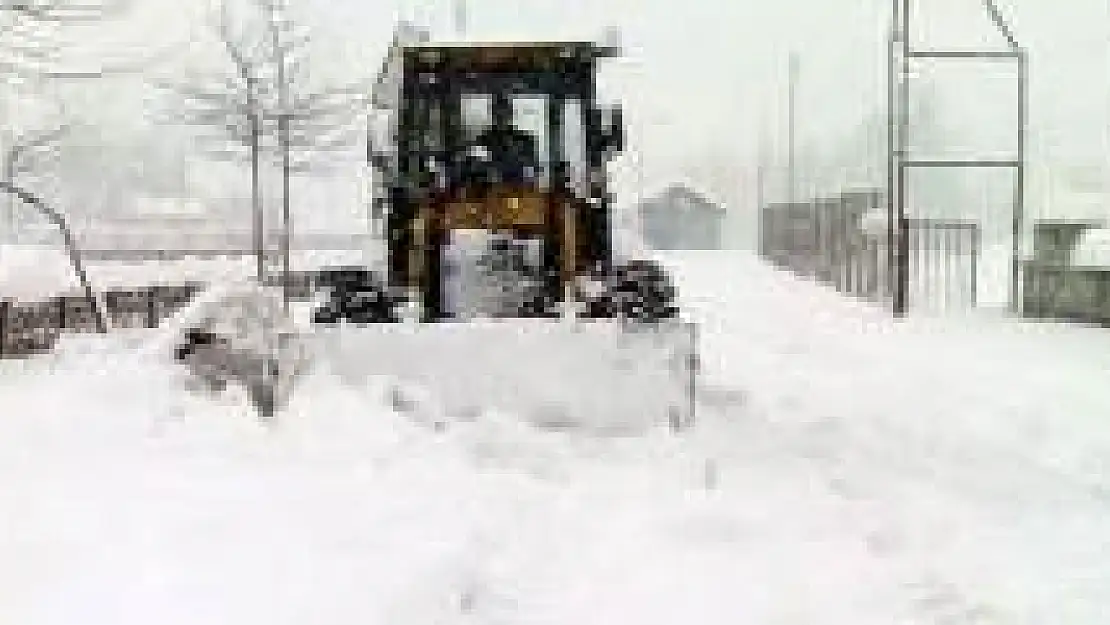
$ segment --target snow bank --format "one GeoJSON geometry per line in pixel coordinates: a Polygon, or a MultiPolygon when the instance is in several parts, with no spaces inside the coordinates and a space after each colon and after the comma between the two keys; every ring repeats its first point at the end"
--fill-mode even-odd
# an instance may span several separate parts
{"type": "Polygon", "coordinates": [[[80,288],[80,283],[74,271],[69,257],[63,249],[51,246],[0,244],[0,297],[21,301],[40,301],[63,294],[67,294],[80,288]]]}
{"type": "MultiPolygon", "coordinates": [[[[978,618],[1027,622],[1058,621],[1096,623],[1107,602],[1098,587],[1110,581],[1095,552],[1110,542],[1110,532],[1096,521],[1110,509],[1110,437],[1100,423],[1110,409],[1110,392],[1100,381],[1110,366],[1110,336],[1099,330],[971,315],[965,319],[913,318],[897,323],[883,311],[842,297],[830,290],[761,265],[756,258],[740,254],[703,254],[670,259],[682,278],[678,284],[715,341],[703,345],[703,355],[718,381],[750,389],[749,412],[761,419],[746,434],[771,441],[753,451],[760,457],[811,465],[817,478],[865,514],[877,550],[891,550],[891,559],[923,579],[914,585],[953,602],[951,608],[983,612],[978,618]],[[1074,534],[1060,534],[1049,519],[1067,525],[1074,534]],[[1078,580],[1062,587],[1055,581],[1078,580]]],[[[731,457],[752,447],[735,433],[713,444],[731,457]]]]}
{"type": "Polygon", "coordinates": [[[1077,266],[1106,268],[1110,267],[1110,228],[1097,228],[1085,232],[1080,238],[1071,256],[1071,263],[1077,266]]]}
{"type": "Polygon", "coordinates": [[[498,514],[500,494],[496,478],[482,480],[446,450],[405,440],[405,426],[377,402],[317,379],[312,402],[293,405],[279,428],[266,430],[240,408],[202,401],[174,389],[157,367],[139,357],[105,357],[104,370],[54,372],[5,389],[5,406],[20,408],[4,412],[5,443],[0,443],[0,471],[21,476],[0,492],[0,554],[0,621],[24,623],[278,623],[407,622],[405,614],[430,601],[422,587],[432,578],[448,576],[451,562],[465,560],[477,530],[498,514]],[[62,383],[67,393],[50,392],[62,383]]]}
{"type": "MultiPolygon", "coordinates": [[[[256,263],[253,256],[233,257],[192,257],[169,260],[146,260],[120,261],[86,260],[85,267],[88,278],[96,289],[136,287],[159,284],[182,284],[188,282],[199,282],[207,284],[222,284],[240,282],[254,276],[256,263]]],[[[40,301],[79,290],[80,283],[65,250],[57,246],[0,244],[0,297],[26,301],[40,301]]],[[[331,265],[358,265],[376,267],[384,260],[380,249],[370,247],[357,249],[311,250],[292,250],[291,266],[294,271],[313,271],[331,265]]]]}

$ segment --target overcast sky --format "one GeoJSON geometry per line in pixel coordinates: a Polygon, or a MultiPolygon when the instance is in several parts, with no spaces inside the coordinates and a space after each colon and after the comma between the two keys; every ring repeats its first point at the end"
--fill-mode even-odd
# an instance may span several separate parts
{"type": "MultiPolygon", "coordinates": [[[[798,112],[801,137],[832,137],[882,107],[886,34],[891,2],[884,0],[468,0],[472,35],[487,38],[597,37],[609,24],[620,27],[629,51],[626,59],[615,62],[606,76],[612,84],[611,94],[625,99],[635,145],[641,146],[653,169],[672,170],[680,160],[706,149],[735,150],[741,155],[754,155],[761,119],[782,122],[785,58],[791,48],[798,52],[801,63],[798,112]]],[[[1011,19],[1019,41],[1030,48],[1032,57],[1032,117],[1037,143],[1050,146],[1062,156],[1095,157],[1105,153],[1110,67],[1107,63],[1110,22],[1106,0],[999,0],[1000,7],[1011,19]]],[[[381,54],[395,15],[413,15],[436,23],[442,32],[449,32],[451,0],[430,2],[331,0],[318,4],[321,25],[373,59],[381,54]]],[[[920,7],[914,31],[918,40],[943,45],[1002,46],[978,0],[913,0],[920,7]]],[[[977,85],[967,74],[992,72],[980,64],[957,68],[948,63],[931,70],[952,123],[1008,113],[1013,108],[1004,91],[1011,86],[996,80],[977,85]]]]}
{"type": "MultiPolygon", "coordinates": [[[[800,144],[832,142],[869,116],[881,112],[884,101],[885,44],[891,2],[880,0],[468,0],[469,34],[480,39],[526,39],[597,38],[610,26],[619,27],[628,53],[605,71],[606,97],[622,99],[629,124],[629,144],[642,160],[646,186],[663,184],[680,172],[713,179],[709,161],[729,162],[729,171],[751,173],[762,133],[772,145],[771,154],[781,162],[785,151],[785,70],[788,51],[795,50],[800,58],[798,132],[800,144]]],[[[1031,50],[1031,146],[1037,159],[1094,161],[1105,159],[1110,105],[1109,22],[1107,0],[999,0],[999,5],[1012,22],[1018,41],[1031,50]]],[[[443,35],[451,35],[452,0],[288,0],[313,34],[318,71],[323,81],[361,79],[376,71],[397,17],[414,18],[443,35]]],[[[1007,121],[1013,114],[1010,78],[990,80],[990,70],[979,64],[955,68],[949,63],[933,66],[941,113],[956,142],[981,143],[984,149],[1005,150],[1007,121]]],[[[86,43],[96,40],[106,55],[124,59],[161,50],[187,51],[197,60],[209,46],[201,18],[207,0],[134,0],[136,8],[128,19],[76,35],[86,43]]],[[[913,0],[920,6],[915,37],[938,45],[1002,46],[978,0],[913,0]]],[[[126,103],[117,87],[103,85],[94,100],[112,102],[100,113],[125,124],[143,104],[141,95],[126,103]]],[[[154,73],[171,74],[179,68],[180,60],[160,65],[154,73]]],[[[747,190],[717,188],[721,194],[747,196],[747,190]]],[[[621,188],[632,184],[630,176],[617,174],[621,188]]],[[[738,176],[736,186],[747,184],[751,176],[738,176]]]]}

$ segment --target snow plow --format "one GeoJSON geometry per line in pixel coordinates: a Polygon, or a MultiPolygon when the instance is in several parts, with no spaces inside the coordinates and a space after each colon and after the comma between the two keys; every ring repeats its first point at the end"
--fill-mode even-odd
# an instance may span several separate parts
{"type": "Polygon", "coordinates": [[[459,417],[487,410],[505,411],[545,428],[637,432],[659,425],[681,428],[693,420],[697,335],[676,306],[675,289],[663,267],[650,260],[621,258],[614,248],[605,166],[624,141],[619,107],[600,109],[594,101],[596,63],[615,51],[590,43],[439,43],[394,41],[379,78],[367,155],[378,185],[372,216],[386,243],[383,267],[337,267],[318,276],[325,300],[314,313],[315,332],[335,374],[357,386],[382,377],[429,391],[447,411],[459,417]]]}

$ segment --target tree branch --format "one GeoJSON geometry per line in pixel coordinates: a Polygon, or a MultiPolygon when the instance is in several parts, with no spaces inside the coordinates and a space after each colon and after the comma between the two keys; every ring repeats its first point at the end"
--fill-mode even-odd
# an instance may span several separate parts
{"type": "Polygon", "coordinates": [[[7,181],[0,181],[0,193],[11,195],[28,205],[44,216],[59,229],[72,265],[84,290],[88,301],[96,318],[96,328],[98,333],[107,333],[108,327],[107,317],[93,289],[84,266],[81,253],[64,216],[28,191],[7,181]]]}
{"type": "Polygon", "coordinates": [[[0,12],[10,12],[26,18],[44,22],[76,22],[97,21],[107,17],[117,15],[130,6],[130,0],[118,0],[109,4],[103,2],[91,4],[84,4],[55,1],[45,1],[31,2],[15,0],[0,3],[0,12]]]}
{"type": "Polygon", "coordinates": [[[229,10],[226,0],[221,0],[218,8],[214,7],[209,21],[219,38],[223,53],[234,72],[234,77],[174,86],[164,89],[177,102],[170,119],[206,130],[225,139],[229,147],[250,146],[253,142],[252,121],[257,120],[260,137],[259,152],[268,158],[278,154],[277,121],[284,112],[279,108],[282,85],[276,84],[276,65],[280,56],[293,59],[295,68],[303,70],[286,74],[293,81],[289,103],[291,148],[301,153],[334,151],[351,145],[361,133],[353,127],[369,97],[367,83],[352,83],[335,88],[312,91],[307,86],[308,34],[283,35],[289,21],[281,16],[276,4],[270,0],[252,0],[252,4],[262,13],[254,27],[241,34],[234,32],[229,23],[229,10]]]}

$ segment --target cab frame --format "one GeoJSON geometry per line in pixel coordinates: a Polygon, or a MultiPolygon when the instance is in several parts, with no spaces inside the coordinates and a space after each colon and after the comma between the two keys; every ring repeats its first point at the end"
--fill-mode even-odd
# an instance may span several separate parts
{"type": "Polygon", "coordinates": [[[567,42],[559,43],[490,43],[442,44],[412,43],[395,45],[384,66],[375,100],[378,111],[387,121],[384,135],[368,142],[368,159],[377,170],[376,216],[382,223],[387,245],[387,283],[416,295],[426,321],[444,319],[442,252],[456,229],[480,229],[542,239],[547,295],[553,303],[561,301],[575,276],[612,263],[611,202],[606,182],[605,165],[623,146],[620,108],[600,108],[596,102],[596,77],[599,59],[615,56],[615,50],[591,43],[567,42]],[[516,99],[541,100],[546,125],[538,161],[545,164],[543,173],[530,180],[477,185],[461,180],[452,168],[468,145],[464,98],[488,98],[495,104],[516,99]],[[571,147],[565,139],[575,129],[579,145],[571,147]]]}

